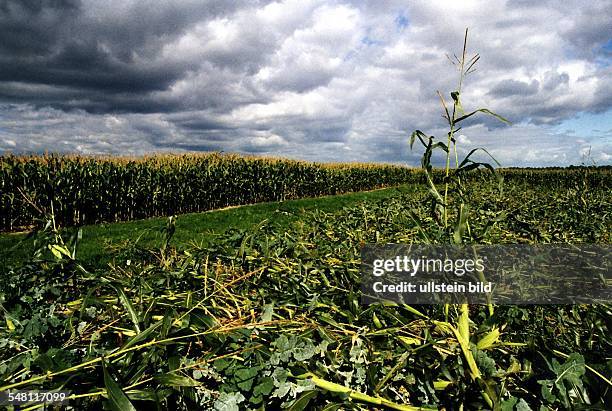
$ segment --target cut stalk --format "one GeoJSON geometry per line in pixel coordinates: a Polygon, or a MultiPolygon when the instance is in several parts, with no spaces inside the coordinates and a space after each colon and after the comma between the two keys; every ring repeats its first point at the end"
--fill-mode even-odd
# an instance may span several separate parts
{"type": "Polygon", "coordinates": [[[325,380],[311,373],[306,373],[296,377],[299,379],[308,379],[314,383],[318,388],[335,393],[347,395],[350,399],[375,405],[381,405],[391,409],[402,411],[423,411],[436,409],[438,408],[427,408],[408,405],[398,404],[384,398],[376,396],[376,397],[368,395],[339,384],[325,380]]]}

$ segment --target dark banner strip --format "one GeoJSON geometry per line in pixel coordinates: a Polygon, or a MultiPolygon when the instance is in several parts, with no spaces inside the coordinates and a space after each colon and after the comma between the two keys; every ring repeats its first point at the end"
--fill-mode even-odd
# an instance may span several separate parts
{"type": "Polygon", "coordinates": [[[383,245],[366,245],[362,250],[362,303],[367,304],[382,301],[391,301],[410,304],[470,303],[475,304],[557,304],[606,303],[612,301],[612,279],[610,267],[611,245],[585,245],[553,244],[529,245],[525,244],[452,246],[387,244],[383,245]]]}

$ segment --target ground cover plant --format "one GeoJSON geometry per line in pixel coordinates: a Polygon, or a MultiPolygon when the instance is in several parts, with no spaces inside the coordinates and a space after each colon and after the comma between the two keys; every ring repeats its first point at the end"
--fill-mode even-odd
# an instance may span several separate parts
{"type": "MultiPolygon", "coordinates": [[[[459,308],[397,306],[380,304],[367,307],[359,304],[359,251],[365,242],[409,242],[422,237],[409,212],[414,213],[425,223],[433,222],[425,190],[347,207],[329,214],[315,209],[282,230],[271,220],[249,229],[230,230],[206,247],[174,249],[172,239],[174,219],[163,227],[168,238],[161,238],[156,248],[127,247],[115,253],[112,264],[93,268],[79,261],[77,229],[65,230],[61,241],[51,225],[37,235],[38,254],[7,273],[1,290],[4,321],[0,329],[2,388],[71,389],[75,409],[97,408],[102,402],[114,409],[142,408],[181,409],[318,409],[429,408],[464,409],[489,408],[462,352],[458,338],[443,323],[456,324],[463,315],[459,308]]],[[[492,317],[485,306],[469,307],[469,339],[475,363],[503,409],[558,409],[571,408],[606,409],[609,405],[610,375],[609,306],[496,307],[492,317]]],[[[610,220],[600,210],[610,210],[610,190],[578,190],[579,179],[551,181],[556,190],[547,190],[544,182],[510,185],[502,198],[491,200],[491,188],[472,181],[474,203],[508,211],[512,217],[494,224],[484,241],[495,243],[527,243],[560,241],[610,243],[610,220]],[[538,207],[525,206],[529,200],[538,207]]],[[[487,225],[487,216],[475,215],[471,221],[476,231],[487,225]]],[[[436,224],[424,224],[427,235],[436,236],[436,224]]]]}
{"type": "MultiPolygon", "coordinates": [[[[250,220],[248,226],[230,227],[201,242],[180,242],[182,215],[155,221],[159,235],[152,243],[126,237],[106,245],[104,262],[81,258],[82,228],[64,226],[52,199],[25,192],[22,198],[42,215],[40,228],[32,233],[29,256],[4,266],[0,286],[0,391],[23,389],[70,390],[69,407],[83,409],[345,410],[393,409],[398,410],[509,410],[610,409],[612,402],[610,323],[611,311],[609,304],[550,306],[437,305],[415,306],[388,302],[360,305],[360,252],[365,243],[427,243],[534,244],[538,243],[611,244],[612,180],[610,170],[597,168],[566,170],[495,170],[491,164],[475,160],[475,150],[459,161],[455,137],[459,122],[479,112],[498,116],[483,108],[464,114],[460,100],[462,79],[478,58],[466,59],[467,31],[462,55],[456,62],[460,69],[459,89],[451,93],[453,108],[449,110],[440,93],[450,132],[442,142],[419,131],[411,137],[424,145],[422,183],[383,195],[328,208],[313,207],[290,219],[267,218],[250,220]],[[445,153],[446,167],[438,171],[431,166],[434,149],[445,153]],[[32,199],[46,198],[50,205],[43,208],[32,199]]],[[[236,209],[226,211],[238,218],[245,215],[236,209]]],[[[349,180],[347,188],[360,185],[349,180]]],[[[24,409],[42,408],[34,404],[24,409]]]]}

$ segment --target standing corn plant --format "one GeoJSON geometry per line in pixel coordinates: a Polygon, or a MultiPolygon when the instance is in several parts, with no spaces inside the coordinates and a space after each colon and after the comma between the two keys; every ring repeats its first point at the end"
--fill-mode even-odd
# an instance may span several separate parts
{"type": "Polygon", "coordinates": [[[461,243],[464,232],[470,233],[468,218],[469,208],[467,204],[463,177],[470,171],[483,167],[496,175],[501,185],[501,175],[495,173],[495,168],[490,163],[474,161],[472,157],[476,152],[481,151],[487,154],[497,166],[501,165],[495,159],[485,148],[479,147],[472,150],[459,162],[457,147],[456,133],[461,130],[460,123],[478,113],[483,113],[494,117],[502,122],[509,124],[508,120],[486,108],[482,108],[466,113],[461,105],[461,96],[464,79],[475,70],[475,66],[480,58],[479,53],[467,58],[467,43],[468,29],[466,29],[461,57],[453,55],[453,59],[449,58],[452,64],[459,69],[459,78],[457,90],[451,92],[452,108],[450,109],[441,92],[437,91],[444,111],[443,116],[447,121],[449,128],[446,138],[446,142],[436,140],[434,136],[427,136],[422,130],[417,130],[412,133],[410,139],[410,148],[413,149],[414,142],[418,139],[425,148],[421,161],[422,168],[425,172],[429,191],[433,195],[434,207],[434,217],[443,227],[445,232],[449,232],[450,190],[454,188],[458,195],[458,208],[451,241],[454,245],[461,243]],[[437,185],[434,179],[433,166],[431,162],[432,155],[436,149],[442,150],[446,156],[444,175],[441,186],[437,185]],[[455,167],[451,171],[451,149],[455,158],[455,167]]]}
{"type": "MultiPolygon", "coordinates": [[[[502,179],[492,164],[473,160],[472,156],[480,150],[491,158],[496,165],[500,165],[494,157],[483,147],[472,149],[460,162],[455,135],[461,130],[460,123],[478,113],[489,115],[505,123],[510,122],[487,108],[482,108],[466,113],[462,107],[461,98],[462,89],[465,78],[475,70],[475,66],[480,58],[479,53],[468,58],[467,53],[468,28],[466,28],[461,56],[453,55],[453,59],[447,55],[452,64],[459,69],[458,87],[449,94],[452,101],[451,109],[440,91],[437,91],[443,110],[443,116],[449,126],[445,141],[436,141],[435,136],[428,136],[421,130],[414,131],[409,139],[411,150],[417,138],[425,149],[421,162],[422,167],[425,172],[428,189],[433,199],[433,218],[441,227],[444,234],[443,241],[449,240],[451,244],[461,244],[466,231],[471,243],[475,238],[469,224],[469,208],[464,180],[468,172],[482,168],[488,170],[497,177],[501,187],[502,179]],[[436,183],[433,166],[431,161],[434,151],[439,149],[445,153],[445,166],[441,185],[436,183]],[[452,199],[457,208],[454,224],[450,223],[451,197],[453,193],[457,194],[452,199]],[[451,170],[451,150],[455,163],[451,170]]],[[[448,320],[450,305],[444,305],[445,321],[435,322],[437,327],[445,330],[456,339],[467,365],[467,373],[480,389],[482,397],[490,408],[499,411],[501,393],[497,391],[495,381],[484,379],[475,359],[470,339],[469,314],[469,305],[465,303],[455,307],[458,314],[457,323],[453,326],[448,320]]],[[[424,227],[413,212],[412,216],[427,243],[433,241],[425,232],[424,227]]],[[[495,342],[499,337],[499,329],[495,326],[484,338],[495,342]]],[[[485,225],[485,232],[498,219],[494,218],[485,225]]],[[[489,314],[493,315],[493,306],[489,303],[489,314]]],[[[481,271],[479,275],[484,275],[481,271]]]]}

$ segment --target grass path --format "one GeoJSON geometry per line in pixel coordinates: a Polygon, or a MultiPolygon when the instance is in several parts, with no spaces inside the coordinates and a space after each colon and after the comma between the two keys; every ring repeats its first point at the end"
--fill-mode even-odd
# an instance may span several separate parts
{"type": "MultiPolygon", "coordinates": [[[[317,209],[327,212],[334,212],[363,201],[374,201],[392,197],[400,193],[410,192],[418,189],[417,185],[404,185],[396,187],[332,196],[255,204],[205,212],[180,215],[177,219],[176,230],[172,243],[176,247],[180,248],[193,242],[201,243],[231,228],[246,229],[255,225],[266,219],[272,220],[281,226],[288,226],[305,212],[317,209]]],[[[78,252],[80,260],[89,265],[104,266],[110,259],[109,246],[118,247],[123,243],[128,241],[132,242],[138,240],[140,246],[155,247],[160,244],[162,236],[160,229],[166,225],[166,217],[133,221],[83,226],[83,237],[79,244],[78,252]]],[[[24,240],[28,234],[22,233],[0,233],[0,270],[25,260],[32,252],[33,244],[31,239],[24,240]]]]}

